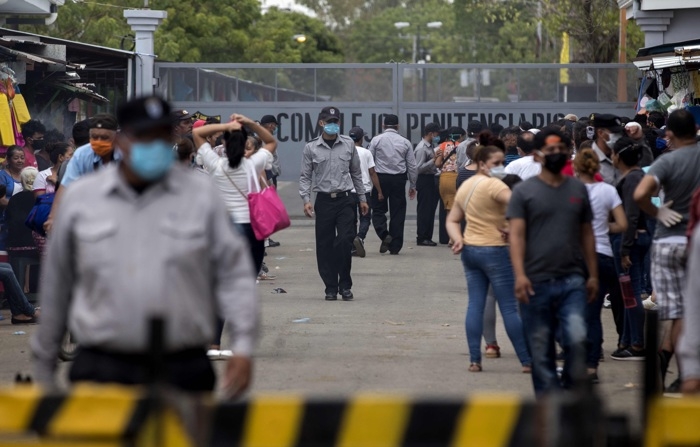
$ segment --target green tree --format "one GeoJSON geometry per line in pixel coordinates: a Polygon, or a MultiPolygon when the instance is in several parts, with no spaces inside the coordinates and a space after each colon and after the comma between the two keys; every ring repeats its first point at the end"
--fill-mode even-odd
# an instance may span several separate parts
{"type": "MultiPolygon", "coordinates": [[[[297,13],[286,13],[273,8],[263,16],[258,0],[152,0],[150,6],[154,9],[167,10],[168,17],[155,33],[155,51],[160,60],[180,62],[333,62],[342,61],[342,50],[339,39],[330,32],[320,20],[297,13]],[[292,38],[296,34],[304,34],[308,39],[303,45],[295,43],[292,38]]],[[[68,2],[60,8],[57,22],[50,26],[22,26],[23,30],[40,34],[115,48],[131,49],[134,43],[130,28],[123,16],[124,9],[143,7],[143,0],[120,0],[116,6],[105,6],[106,0],[96,3],[88,0],[84,2],[68,2]]]]}
{"type": "MultiPolygon", "coordinates": [[[[605,63],[618,62],[619,43],[620,11],[616,0],[541,0],[543,23],[552,36],[560,36],[565,32],[570,35],[572,51],[572,62],[605,63]]],[[[627,30],[627,47],[632,55],[643,43],[643,35],[635,23],[630,21],[627,30]]]]}
{"type": "Polygon", "coordinates": [[[340,39],[327,28],[323,22],[300,13],[282,11],[276,8],[272,8],[255,23],[250,32],[250,39],[249,44],[245,51],[245,59],[251,62],[298,63],[323,63],[342,62],[344,58],[340,39]],[[294,36],[304,36],[304,42],[297,41],[294,36]]]}

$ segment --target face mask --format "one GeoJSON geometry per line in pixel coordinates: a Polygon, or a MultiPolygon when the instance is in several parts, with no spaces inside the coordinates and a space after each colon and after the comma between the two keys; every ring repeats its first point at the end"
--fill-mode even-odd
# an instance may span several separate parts
{"type": "Polygon", "coordinates": [[[324,125],[324,132],[329,135],[337,135],[340,131],[340,127],[338,123],[328,123],[324,125]]]}
{"type": "Polygon", "coordinates": [[[32,144],[32,148],[35,150],[43,150],[45,146],[45,141],[43,140],[33,140],[32,144]]]}
{"type": "Polygon", "coordinates": [[[438,144],[440,143],[440,136],[436,136],[434,137],[433,138],[432,143],[437,145],[438,144]]]}
{"type": "Polygon", "coordinates": [[[608,140],[607,138],[606,142],[609,148],[612,148],[617,141],[621,138],[622,138],[622,134],[620,133],[612,133],[608,135],[608,140]]]}
{"type": "Polygon", "coordinates": [[[553,154],[549,154],[544,156],[545,161],[544,166],[547,170],[554,174],[559,174],[562,170],[566,164],[569,158],[568,154],[562,153],[555,153],[553,154]]]}
{"type": "Polygon", "coordinates": [[[112,150],[113,146],[111,142],[106,141],[102,140],[90,139],[90,145],[93,150],[98,156],[103,157],[109,154],[112,150]]]}
{"type": "Polygon", "coordinates": [[[491,177],[496,177],[494,178],[502,179],[507,175],[505,171],[505,166],[498,166],[491,168],[489,171],[491,177]]]}
{"type": "Polygon", "coordinates": [[[158,140],[148,143],[133,143],[130,155],[130,166],[136,175],[143,180],[151,182],[158,180],[165,176],[175,161],[175,154],[172,150],[171,144],[163,140],[158,140]]]}

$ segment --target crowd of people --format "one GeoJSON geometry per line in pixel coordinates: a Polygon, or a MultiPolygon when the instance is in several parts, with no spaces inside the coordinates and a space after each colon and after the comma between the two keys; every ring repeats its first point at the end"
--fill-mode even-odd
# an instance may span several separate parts
{"type": "MultiPolygon", "coordinates": [[[[416,246],[434,247],[442,243],[461,256],[469,294],[465,325],[471,372],[483,372],[482,354],[489,359],[501,357],[495,329],[497,304],[523,372],[531,375],[537,395],[572,386],[579,378],[598,383],[598,365],[603,358],[601,312],[606,302],[613,310],[618,348],[609,357],[622,361],[644,360],[648,350],[658,351],[663,375],[677,352],[681,377],[667,389],[700,392],[700,309],[693,299],[700,285],[687,269],[699,265],[700,237],[692,237],[700,217],[700,155],[695,118],[683,109],[668,115],[640,113],[630,119],[600,113],[580,118],[570,115],[539,130],[526,123],[507,128],[471,121],[466,129],[427,124],[417,147],[401,135],[397,115],[384,115],[382,133],[368,141],[364,129],[353,127],[347,136],[340,134],[341,111],[332,106],[321,109],[318,124],[323,132],[303,147],[299,187],[306,217],[315,218],[316,258],[327,301],[353,301],[352,256],[366,257],[365,239],[372,226],[380,241],[378,252],[399,255],[403,247],[407,200],[417,198],[416,246]],[[659,347],[646,345],[644,338],[645,309],[657,312],[665,330],[659,347]],[[438,241],[433,240],[437,213],[438,241]]],[[[43,321],[32,342],[38,381],[53,384],[58,347],[67,329],[83,346],[71,370],[71,379],[142,384],[148,378],[147,316],[162,316],[168,323],[165,334],[170,383],[187,390],[206,390],[214,387],[210,359],[228,359],[224,386],[234,396],[248,387],[259,306],[254,294],[255,280],[266,279],[265,250],[280,243],[255,238],[247,195],[275,182],[281,171],[275,138],[278,121],[270,114],[257,121],[235,113],[225,122],[196,120],[184,110],[171,112],[169,104],[155,96],[128,101],[115,115],[101,114],[75,124],[71,139],[32,120],[22,127],[24,146],[8,147],[5,167],[0,173],[3,248],[9,253],[9,263],[0,263],[0,276],[15,325],[43,321]],[[51,194],[54,203],[41,232],[24,225],[37,199],[51,194]],[[29,303],[30,280],[42,258],[41,310],[29,303]],[[221,344],[224,320],[229,330],[229,346],[221,344]]]]}
{"type": "Polygon", "coordinates": [[[448,245],[462,258],[469,295],[465,325],[472,372],[482,372],[481,339],[485,339],[485,357],[494,359],[501,355],[495,332],[496,303],[501,311],[507,332],[525,373],[531,373],[537,395],[572,386],[577,379],[599,383],[598,368],[604,357],[601,312],[604,305],[612,308],[616,328],[617,348],[609,357],[621,361],[644,361],[648,349],[658,352],[663,378],[675,351],[678,355],[679,378],[665,388],[669,392],[700,392],[700,337],[697,330],[698,307],[693,300],[699,286],[685,278],[696,254],[688,249],[688,241],[700,216],[700,191],[700,151],[697,144],[698,125],[690,111],[680,110],[668,115],[641,112],[632,118],[596,113],[580,119],[572,114],[539,130],[526,122],[509,128],[472,121],[466,130],[458,127],[442,129],[438,122],[426,125],[416,149],[400,133],[396,115],[384,115],[383,132],[370,141],[366,158],[362,128],[352,128],[349,138],[339,135],[340,112],[332,107],[323,109],[319,118],[323,133],[304,148],[300,189],[307,216],[324,216],[316,222],[318,269],[326,288],[326,300],[335,300],[338,292],[346,299],[352,299],[348,249],[354,237],[352,253],[364,258],[370,206],[359,209],[360,232],[351,222],[356,203],[371,203],[371,221],[381,242],[378,252],[398,255],[403,245],[407,182],[409,199],[418,196],[416,245],[432,247],[435,217],[439,213],[439,243],[448,245]],[[657,312],[663,328],[660,347],[644,345],[645,309],[657,312]],[[685,324],[686,310],[692,311],[692,320],[685,324]],[[315,205],[311,205],[311,192],[318,194],[315,205]],[[557,360],[564,360],[563,368],[557,369],[557,360]]]}

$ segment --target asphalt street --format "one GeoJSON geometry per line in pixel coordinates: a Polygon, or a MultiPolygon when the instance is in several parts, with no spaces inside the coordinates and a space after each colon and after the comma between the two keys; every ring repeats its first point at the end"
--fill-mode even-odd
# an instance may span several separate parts
{"type": "MultiPolygon", "coordinates": [[[[326,302],[316,266],[313,221],[304,217],[296,183],[280,184],[280,192],[292,217],[292,226],[273,237],[283,245],[267,250],[266,262],[275,280],[260,281],[259,291],[262,304],[262,329],[255,361],[255,378],[251,393],[292,392],[314,396],[339,397],[362,391],[405,393],[409,395],[463,398],[474,393],[493,392],[517,393],[525,398],[533,398],[530,375],[523,374],[499,316],[497,331],[502,357],[498,359],[483,359],[483,373],[470,373],[464,325],[467,302],[466,286],[461,263],[446,246],[420,247],[415,246],[415,202],[410,202],[405,231],[405,246],[399,256],[379,255],[379,240],[371,230],[367,240],[367,258],[353,258],[354,302],[326,302]],[[275,293],[280,287],[287,293],[275,293]]],[[[609,355],[615,348],[615,334],[611,311],[603,309],[606,358],[599,371],[601,383],[595,387],[610,411],[639,417],[643,362],[621,362],[610,359],[609,355]]],[[[0,385],[12,385],[16,372],[31,373],[28,340],[38,326],[12,326],[8,309],[2,311],[5,320],[0,321],[0,385]]],[[[225,362],[215,362],[218,372],[222,371],[225,362]]],[[[60,370],[65,373],[66,363],[60,370]]]]}

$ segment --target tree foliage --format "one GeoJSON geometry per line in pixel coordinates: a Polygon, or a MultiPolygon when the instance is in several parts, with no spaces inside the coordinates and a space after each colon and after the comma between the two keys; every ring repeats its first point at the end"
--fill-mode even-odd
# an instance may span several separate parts
{"type": "MultiPolygon", "coordinates": [[[[619,9],[615,0],[297,0],[317,13],[318,18],[272,8],[263,14],[258,0],[150,0],[151,8],[168,10],[168,18],[156,32],[155,50],[161,60],[184,62],[258,62],[279,63],[412,61],[414,40],[418,45],[416,59],[421,60],[429,53],[432,62],[453,63],[559,62],[562,32],[571,36],[571,62],[613,62],[618,60],[619,32],[619,9]],[[427,29],[427,22],[442,22],[441,29],[427,29]],[[393,25],[397,22],[410,22],[410,27],[399,30],[393,25]],[[306,42],[300,43],[294,40],[296,34],[306,35],[306,42]]],[[[143,7],[143,0],[79,0],[66,2],[60,9],[57,22],[50,26],[22,26],[24,30],[57,37],[116,48],[132,49],[134,39],[123,15],[123,9],[143,7]]],[[[630,57],[643,43],[643,35],[633,21],[628,24],[627,47],[630,57]]]]}
{"type": "MultiPolygon", "coordinates": [[[[149,5],[154,9],[166,10],[169,16],[158,29],[155,38],[155,50],[161,60],[183,62],[338,62],[343,60],[342,50],[339,39],[330,32],[322,21],[297,13],[289,13],[274,9],[263,15],[258,0],[152,0],[149,5]],[[301,45],[293,40],[295,34],[304,34],[308,39],[301,45]]],[[[49,26],[23,26],[24,30],[56,37],[116,48],[131,49],[133,45],[133,35],[123,16],[123,9],[143,7],[143,0],[101,0],[98,4],[89,0],[76,3],[67,1],[60,9],[56,24],[49,26]],[[104,6],[106,1],[110,1],[118,6],[104,6]]]]}
{"type": "MultiPolygon", "coordinates": [[[[541,0],[543,21],[548,31],[555,35],[560,36],[565,32],[570,35],[572,42],[572,62],[587,62],[606,63],[618,61],[619,42],[619,23],[620,11],[616,0],[541,0]]],[[[636,49],[643,44],[643,37],[637,26],[633,22],[628,25],[628,48],[636,49]]]]}

